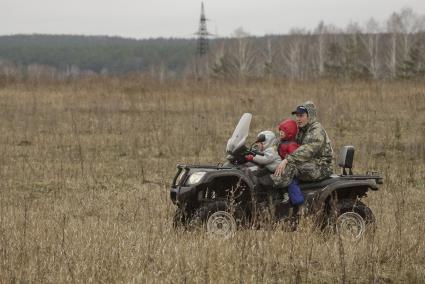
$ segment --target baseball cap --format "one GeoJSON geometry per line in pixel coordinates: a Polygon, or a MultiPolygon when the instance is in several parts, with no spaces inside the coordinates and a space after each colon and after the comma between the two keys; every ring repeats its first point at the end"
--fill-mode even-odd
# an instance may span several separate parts
{"type": "Polygon", "coordinates": [[[308,115],[308,111],[306,107],[302,106],[299,106],[290,114],[294,115],[295,114],[300,114],[307,113],[308,115]]]}

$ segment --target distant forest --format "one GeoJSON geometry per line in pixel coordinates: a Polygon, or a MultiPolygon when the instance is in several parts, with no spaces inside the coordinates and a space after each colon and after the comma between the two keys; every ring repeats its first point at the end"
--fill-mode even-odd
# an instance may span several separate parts
{"type": "Polygon", "coordinates": [[[97,36],[46,35],[15,35],[11,36],[0,36],[0,59],[14,63],[22,69],[34,64],[48,66],[64,71],[77,68],[82,72],[122,74],[130,72],[146,72],[150,67],[164,64],[170,70],[180,73],[195,52],[195,40],[179,39],[154,39],[138,40],[115,37],[97,36]]]}
{"type": "Polygon", "coordinates": [[[299,80],[322,78],[346,78],[385,79],[404,78],[425,79],[425,16],[416,14],[410,9],[406,8],[399,13],[393,13],[385,24],[385,28],[372,19],[366,23],[364,28],[354,22],[344,29],[321,23],[312,31],[301,29],[294,29],[287,35],[252,36],[241,28],[237,29],[231,38],[220,38],[210,39],[208,53],[202,57],[197,54],[197,39],[162,38],[141,40],[101,36],[41,35],[20,35],[0,36],[0,80],[62,79],[72,77],[106,75],[123,75],[131,73],[143,73],[159,79],[194,77],[201,77],[228,79],[269,78],[275,77],[299,80]]]}

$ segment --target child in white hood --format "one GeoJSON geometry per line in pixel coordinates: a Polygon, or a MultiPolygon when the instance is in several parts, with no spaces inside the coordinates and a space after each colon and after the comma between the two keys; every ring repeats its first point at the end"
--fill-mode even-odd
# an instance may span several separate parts
{"type": "Polygon", "coordinates": [[[281,159],[278,153],[276,148],[277,144],[277,140],[275,134],[271,131],[262,131],[256,136],[258,137],[264,134],[265,138],[265,142],[258,142],[259,146],[259,151],[265,154],[263,155],[248,155],[245,157],[247,161],[251,161],[261,166],[263,166],[272,173],[274,172],[281,161],[281,159]]]}

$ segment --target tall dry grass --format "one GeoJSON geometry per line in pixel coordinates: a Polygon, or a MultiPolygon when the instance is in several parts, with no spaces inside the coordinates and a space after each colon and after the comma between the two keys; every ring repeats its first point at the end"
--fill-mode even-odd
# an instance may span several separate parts
{"type": "Polygon", "coordinates": [[[390,283],[402,282],[419,283],[425,281],[425,208],[425,84],[412,82],[256,82],[243,84],[178,82],[159,84],[147,80],[110,78],[53,84],[6,85],[0,89],[0,277],[1,283],[18,282],[48,282],[212,283],[302,283],[356,282],[390,283]],[[229,240],[211,239],[202,232],[173,231],[170,220],[175,209],[168,196],[168,188],[175,171],[175,163],[215,163],[223,161],[225,144],[241,114],[245,112],[253,112],[251,140],[259,130],[272,129],[298,104],[311,99],[317,104],[320,120],[333,140],[334,150],[347,143],[356,146],[355,172],[360,173],[368,169],[379,170],[384,178],[384,186],[364,200],[376,214],[378,230],[357,243],[348,243],[313,230],[311,220],[305,219],[297,232],[291,233],[278,230],[244,230],[229,240]]]}

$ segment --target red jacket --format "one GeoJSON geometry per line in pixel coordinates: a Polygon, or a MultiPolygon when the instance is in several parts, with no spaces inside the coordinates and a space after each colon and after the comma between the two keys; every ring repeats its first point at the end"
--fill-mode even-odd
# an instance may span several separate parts
{"type": "Polygon", "coordinates": [[[283,141],[282,138],[278,147],[278,152],[281,158],[283,159],[287,156],[286,155],[290,154],[296,150],[299,146],[296,142],[295,140],[296,134],[297,136],[298,129],[297,125],[295,121],[291,119],[285,119],[279,126],[279,130],[281,130],[285,132],[286,136],[283,141]]]}

